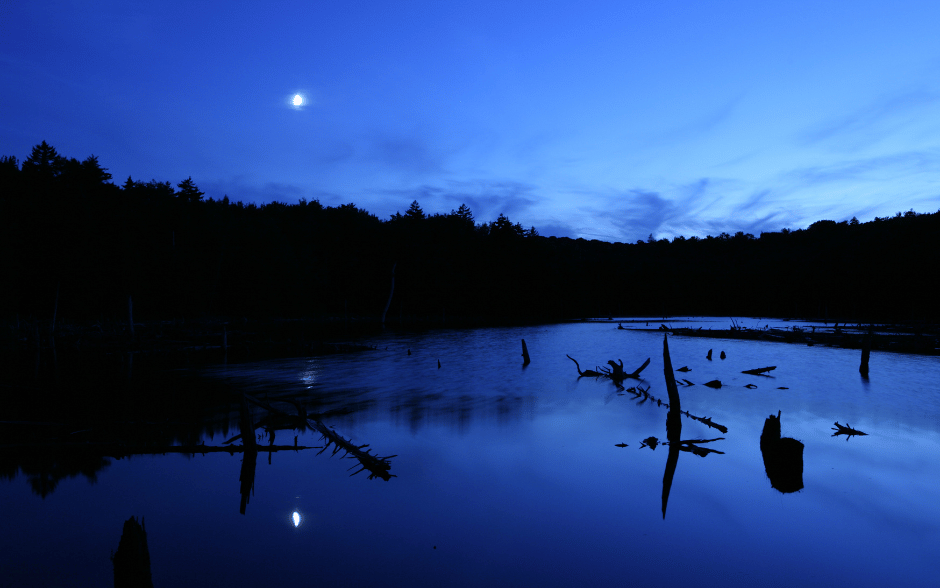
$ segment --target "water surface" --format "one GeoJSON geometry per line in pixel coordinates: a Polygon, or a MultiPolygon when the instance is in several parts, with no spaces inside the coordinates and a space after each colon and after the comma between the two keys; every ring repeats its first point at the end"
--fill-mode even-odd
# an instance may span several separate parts
{"type": "MultiPolygon", "coordinates": [[[[663,484],[669,446],[643,447],[645,438],[667,441],[663,364],[663,333],[621,330],[609,322],[387,335],[370,340],[376,350],[356,354],[218,366],[179,375],[243,390],[289,411],[295,409],[278,398],[294,397],[339,434],[384,456],[393,455],[390,481],[348,475],[354,461],[310,450],[259,455],[253,491],[244,515],[239,513],[242,454],[136,456],[110,462],[92,485],[84,475],[66,479],[44,498],[33,493],[24,473],[0,484],[0,566],[9,585],[111,585],[110,553],[117,548],[122,522],[132,515],[145,518],[155,586],[249,585],[264,582],[325,583],[338,586],[571,586],[575,585],[820,586],[933,586],[940,572],[936,546],[940,545],[940,362],[939,358],[872,352],[870,380],[859,377],[859,351],[766,342],[670,337],[672,363],[692,385],[679,388],[683,410],[727,427],[727,434],[683,415],[681,439],[723,439],[700,445],[717,451],[703,457],[680,451],[664,515],[663,484]],[[782,434],[803,442],[802,490],[785,494],[771,487],[759,441],[766,417],[780,411],[782,434]],[[620,390],[607,379],[579,378],[569,354],[584,370],[621,358],[628,373],[651,357],[642,379],[623,384],[648,388],[653,399],[620,390]],[[832,436],[836,420],[868,434],[856,437],[832,436]],[[748,376],[741,370],[777,365],[769,376],[748,376]],[[521,340],[525,338],[532,362],[523,367],[521,340]],[[716,378],[724,385],[718,390],[703,385],[716,378]],[[295,511],[303,517],[296,528],[290,518],[295,511]]],[[[323,445],[317,433],[278,431],[276,444],[323,445]]],[[[233,429],[205,436],[205,443],[216,446],[239,431],[233,429]]]]}

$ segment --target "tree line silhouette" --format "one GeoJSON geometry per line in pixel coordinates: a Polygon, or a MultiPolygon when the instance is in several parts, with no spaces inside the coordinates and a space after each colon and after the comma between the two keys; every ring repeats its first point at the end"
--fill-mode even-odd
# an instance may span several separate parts
{"type": "Polygon", "coordinates": [[[83,321],[127,317],[127,297],[133,297],[135,316],[142,320],[238,317],[271,318],[355,318],[377,322],[389,298],[394,267],[395,286],[386,321],[389,325],[417,323],[455,325],[550,321],[584,317],[643,315],[730,315],[827,318],[834,321],[938,321],[938,312],[931,278],[940,264],[940,213],[909,212],[868,222],[819,220],[806,229],[761,233],[639,241],[631,244],[542,236],[501,215],[493,222],[477,222],[466,204],[445,214],[426,214],[417,202],[384,221],[351,203],[333,207],[313,201],[259,205],[205,197],[190,177],[178,183],[128,179],[118,187],[94,155],[80,161],[60,155],[44,141],[20,164],[13,155],[0,158],[0,224],[2,236],[0,307],[5,317],[46,319],[56,312],[61,319],[83,321]]]}

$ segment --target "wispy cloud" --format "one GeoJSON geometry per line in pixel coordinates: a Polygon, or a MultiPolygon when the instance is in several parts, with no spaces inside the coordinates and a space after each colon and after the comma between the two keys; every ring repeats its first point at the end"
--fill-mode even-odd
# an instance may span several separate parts
{"type": "Polygon", "coordinates": [[[834,162],[827,165],[812,166],[795,169],[785,174],[788,179],[804,185],[814,185],[826,183],[865,180],[892,179],[925,173],[935,174],[940,172],[940,148],[932,151],[912,151],[865,158],[852,159],[834,162]]]}
{"type": "Polygon", "coordinates": [[[364,139],[362,147],[362,158],[369,162],[380,164],[390,170],[407,175],[414,175],[439,174],[444,172],[447,155],[439,148],[431,145],[428,139],[417,133],[411,134],[384,132],[378,132],[364,139]]]}
{"type": "Polygon", "coordinates": [[[864,107],[835,118],[821,122],[802,132],[798,138],[801,145],[827,144],[844,150],[857,151],[876,143],[905,127],[933,119],[936,115],[929,117],[920,116],[926,111],[940,109],[940,92],[927,88],[921,87],[897,93],[883,96],[864,107]]]}

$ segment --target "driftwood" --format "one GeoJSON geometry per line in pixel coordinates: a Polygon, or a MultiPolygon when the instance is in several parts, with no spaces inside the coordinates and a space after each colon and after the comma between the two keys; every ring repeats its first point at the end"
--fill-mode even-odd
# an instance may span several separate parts
{"type": "Polygon", "coordinates": [[[638,368],[634,372],[626,373],[623,368],[623,364],[622,360],[618,360],[619,364],[610,359],[607,363],[611,366],[611,369],[600,367],[596,370],[581,370],[578,362],[572,357],[566,354],[566,356],[576,364],[576,368],[580,377],[608,377],[618,384],[627,378],[640,379],[640,373],[650,364],[650,357],[638,368]]]}
{"type": "Polygon", "coordinates": [[[579,374],[579,377],[600,377],[608,375],[600,371],[590,370],[590,369],[582,371],[577,361],[569,355],[565,355],[570,359],[576,364],[576,368],[579,374]]]}
{"type": "Polygon", "coordinates": [[[770,367],[757,368],[749,370],[742,371],[741,373],[753,375],[765,375],[765,372],[771,371],[777,368],[774,366],[768,366],[770,367]]]}
{"type": "Polygon", "coordinates": [[[639,375],[650,363],[650,358],[648,358],[641,366],[631,373],[626,375],[627,378],[640,379],[639,375]]]}
{"type": "Polygon", "coordinates": [[[835,422],[835,427],[831,429],[837,431],[831,436],[846,435],[846,439],[847,441],[850,437],[859,435],[863,436],[868,434],[850,427],[847,422],[845,426],[841,425],[837,422],[835,422]]]}

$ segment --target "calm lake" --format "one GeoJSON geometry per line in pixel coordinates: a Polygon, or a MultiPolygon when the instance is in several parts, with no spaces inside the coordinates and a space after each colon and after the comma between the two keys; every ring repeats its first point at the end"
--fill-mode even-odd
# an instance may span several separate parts
{"type": "MultiPolygon", "coordinates": [[[[681,439],[708,442],[668,445],[662,332],[618,328],[615,320],[532,327],[386,334],[364,341],[377,349],[353,354],[207,367],[176,374],[182,380],[237,389],[292,415],[301,407],[337,434],[389,461],[391,479],[368,478],[357,460],[314,449],[259,452],[252,491],[241,515],[242,453],[139,455],[111,460],[92,476],[67,477],[42,498],[24,471],[0,478],[0,586],[113,586],[110,554],[117,549],[125,519],[144,519],[155,587],[278,585],[377,586],[937,586],[940,563],[940,358],[872,351],[869,380],[859,377],[860,351],[782,343],[669,336],[672,364],[681,383],[681,439]],[[766,418],[779,412],[781,435],[803,442],[801,479],[788,481],[800,490],[784,493],[772,486],[761,438],[766,418]],[[578,378],[574,357],[585,371],[621,358],[628,374],[651,358],[640,380],[624,380],[622,391],[610,379],[578,378]],[[835,421],[867,434],[863,436],[832,435],[835,421]],[[671,481],[664,506],[664,477],[671,457],[671,481]],[[523,367],[521,340],[526,342],[532,363],[523,367]],[[775,365],[762,377],[740,372],[775,365]],[[705,425],[705,416],[728,432],[705,425]],[[720,379],[720,390],[703,385],[720,379]]],[[[224,413],[201,441],[215,447],[240,433],[238,407],[224,413]]],[[[274,444],[323,447],[321,433],[278,429],[274,444]]],[[[272,441],[261,427],[255,433],[260,449],[272,441]]],[[[268,411],[251,405],[256,426],[268,411]]]]}

